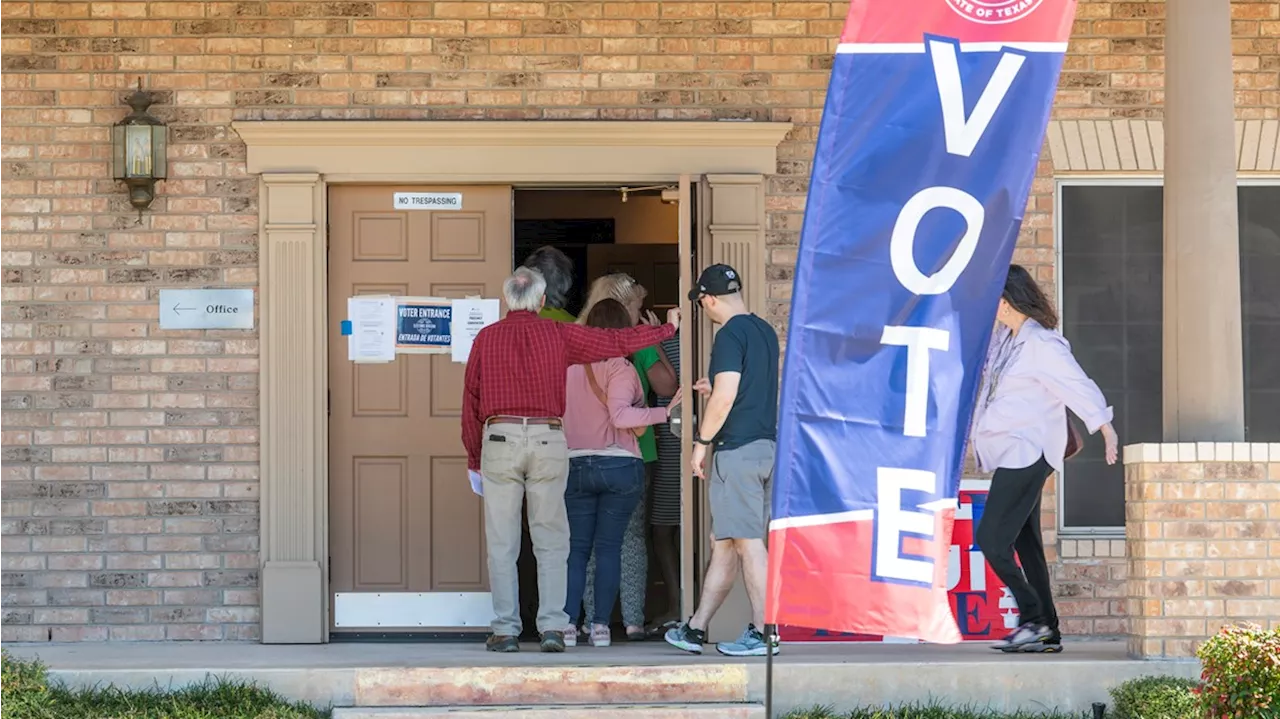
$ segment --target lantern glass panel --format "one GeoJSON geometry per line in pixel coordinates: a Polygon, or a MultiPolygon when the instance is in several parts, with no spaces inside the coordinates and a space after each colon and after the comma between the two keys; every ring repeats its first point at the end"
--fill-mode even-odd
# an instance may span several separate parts
{"type": "Polygon", "coordinates": [[[152,127],[145,125],[130,125],[125,127],[125,171],[122,177],[129,178],[148,178],[153,177],[152,127]]]}
{"type": "Polygon", "coordinates": [[[152,176],[157,179],[165,179],[167,175],[167,128],[163,125],[155,125],[150,128],[152,133],[152,157],[153,161],[152,176]]]}

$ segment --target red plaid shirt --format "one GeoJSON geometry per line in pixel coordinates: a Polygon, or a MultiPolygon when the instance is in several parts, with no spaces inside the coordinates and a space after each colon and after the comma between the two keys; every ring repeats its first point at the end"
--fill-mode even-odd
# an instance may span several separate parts
{"type": "Polygon", "coordinates": [[[532,312],[511,310],[504,319],[481,330],[474,342],[466,365],[462,415],[462,439],[467,451],[469,470],[479,470],[483,425],[488,418],[496,416],[547,418],[562,417],[565,411],[566,375],[569,366],[626,356],[674,336],[675,328],[669,324],[621,329],[600,329],[540,318],[532,312]]]}

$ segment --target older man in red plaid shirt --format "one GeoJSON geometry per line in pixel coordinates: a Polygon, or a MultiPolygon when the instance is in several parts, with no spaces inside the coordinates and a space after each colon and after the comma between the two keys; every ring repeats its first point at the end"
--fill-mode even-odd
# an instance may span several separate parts
{"type": "Polygon", "coordinates": [[[522,267],[504,282],[503,291],[509,314],[502,320],[483,329],[476,337],[467,363],[463,395],[462,438],[468,454],[468,469],[482,475],[489,576],[495,616],[486,649],[499,652],[519,652],[518,638],[522,628],[518,608],[517,562],[522,536],[521,508],[527,497],[530,532],[536,557],[540,603],[537,623],[543,652],[562,652],[565,648],[563,630],[570,621],[565,611],[569,528],[564,501],[569,462],[561,421],[565,408],[567,367],[628,355],[674,336],[679,322],[678,309],[669,310],[667,325],[608,330],[538,318],[545,299],[546,280],[536,271],[522,267]]]}

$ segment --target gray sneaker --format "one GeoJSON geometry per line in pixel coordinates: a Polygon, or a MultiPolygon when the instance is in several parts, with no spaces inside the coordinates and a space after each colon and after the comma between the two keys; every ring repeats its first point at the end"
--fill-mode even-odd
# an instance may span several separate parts
{"type": "MultiPolygon", "coordinates": [[[[767,652],[767,644],[763,635],[753,624],[749,624],[739,639],[732,642],[722,642],[717,645],[717,651],[727,656],[743,657],[750,656],[765,656],[767,652]]],[[[776,643],[772,646],[772,652],[775,656],[780,649],[776,643]]]]}
{"type": "Polygon", "coordinates": [[[1029,623],[1021,626],[1003,640],[996,643],[993,648],[1004,652],[1021,651],[1023,647],[1044,642],[1053,636],[1053,631],[1044,625],[1029,623]]]}

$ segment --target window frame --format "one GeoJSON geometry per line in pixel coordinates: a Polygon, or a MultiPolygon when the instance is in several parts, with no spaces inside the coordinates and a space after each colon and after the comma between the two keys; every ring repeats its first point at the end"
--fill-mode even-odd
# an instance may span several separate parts
{"type": "MultiPolygon", "coordinates": [[[[1067,278],[1064,272],[1064,261],[1062,225],[1063,215],[1063,188],[1067,186],[1162,187],[1164,178],[1162,174],[1116,174],[1096,175],[1063,175],[1055,177],[1053,213],[1055,288],[1054,301],[1061,320],[1064,312],[1063,293],[1067,278]]],[[[1067,526],[1065,522],[1066,468],[1057,478],[1055,497],[1056,520],[1055,524],[1060,539],[1125,539],[1125,526],[1067,526]]],[[[1258,173],[1237,177],[1237,187],[1248,186],[1280,186],[1280,174],[1258,173]]],[[[1125,441],[1121,436],[1122,449],[1125,441]]]]}

